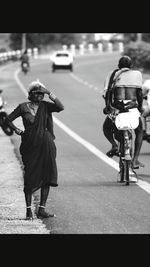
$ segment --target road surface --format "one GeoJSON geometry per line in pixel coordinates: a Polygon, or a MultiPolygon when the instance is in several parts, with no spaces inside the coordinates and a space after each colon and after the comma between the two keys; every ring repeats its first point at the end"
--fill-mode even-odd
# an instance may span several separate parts
{"type": "MultiPolygon", "coordinates": [[[[29,83],[38,78],[55,94],[58,96],[65,106],[65,110],[59,114],[54,114],[54,129],[56,137],[57,155],[57,161],[59,177],[59,186],[56,188],[51,188],[47,204],[47,209],[55,213],[57,217],[55,218],[46,219],[44,222],[52,234],[129,234],[150,233],[150,193],[149,189],[150,173],[149,158],[150,152],[150,144],[144,142],[141,150],[140,159],[145,165],[145,168],[141,168],[137,172],[139,179],[137,184],[133,183],[128,187],[121,184],[117,183],[118,173],[117,169],[118,160],[115,156],[112,161],[104,154],[110,149],[110,145],[104,136],[102,131],[102,127],[105,117],[102,111],[104,107],[104,102],[102,95],[104,80],[108,72],[117,66],[120,55],[116,54],[104,54],[102,55],[84,56],[75,59],[74,72],[64,71],[51,72],[51,65],[49,60],[43,60],[37,59],[31,66],[31,72],[26,76],[16,71],[19,65],[16,63],[9,67],[10,74],[10,81],[7,80],[7,87],[5,88],[4,95],[7,102],[7,109],[9,113],[18,103],[26,101],[26,89],[29,83]],[[145,180],[147,186],[143,190],[142,186],[145,180]]],[[[11,139],[14,145],[19,158],[18,150],[20,143],[20,138],[15,135],[11,139]]],[[[39,191],[34,196],[38,202],[39,199],[39,191]]],[[[21,121],[16,119],[16,123],[21,127],[21,121]]]]}

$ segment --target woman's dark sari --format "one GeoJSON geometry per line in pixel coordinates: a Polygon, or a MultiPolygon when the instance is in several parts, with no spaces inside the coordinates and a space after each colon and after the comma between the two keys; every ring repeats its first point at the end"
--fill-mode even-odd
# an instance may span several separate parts
{"type": "MultiPolygon", "coordinates": [[[[56,153],[56,147],[54,141],[53,127],[52,116],[51,112],[55,111],[59,112],[60,111],[56,105],[45,101],[42,101],[39,106],[33,122],[25,128],[25,130],[22,136],[22,141],[20,147],[20,152],[22,156],[22,159],[24,167],[24,192],[29,192],[33,193],[41,187],[45,185],[53,186],[57,186],[57,176],[56,153]]],[[[13,114],[18,110],[16,109],[13,113],[9,115],[10,120],[12,121],[14,116],[17,117],[13,114]]],[[[22,117],[25,125],[26,119],[23,111],[20,111],[22,117]]],[[[24,110],[23,105],[26,103],[20,104],[22,110],[24,110]]]]}

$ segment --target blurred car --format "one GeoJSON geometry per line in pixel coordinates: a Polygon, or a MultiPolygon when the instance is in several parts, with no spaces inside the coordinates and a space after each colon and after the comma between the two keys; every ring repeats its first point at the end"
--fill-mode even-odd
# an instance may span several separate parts
{"type": "Polygon", "coordinates": [[[52,72],[55,72],[57,68],[58,69],[69,69],[72,73],[73,69],[73,59],[74,61],[73,54],[71,52],[64,50],[60,51],[58,51],[53,54],[50,58],[50,59],[52,62],[52,72]]]}

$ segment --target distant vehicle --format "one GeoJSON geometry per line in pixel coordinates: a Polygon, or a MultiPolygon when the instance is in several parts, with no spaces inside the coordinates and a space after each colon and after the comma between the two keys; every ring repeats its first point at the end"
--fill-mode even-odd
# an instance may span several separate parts
{"type": "Polygon", "coordinates": [[[72,53],[68,51],[62,50],[63,51],[58,51],[54,53],[55,54],[51,56],[50,59],[52,62],[52,72],[55,72],[57,68],[58,69],[69,69],[72,73],[73,69],[73,55],[72,53]]]}
{"type": "Polygon", "coordinates": [[[27,63],[25,62],[23,62],[22,67],[22,72],[24,72],[24,74],[27,74],[28,70],[29,72],[29,67],[27,63]]]}

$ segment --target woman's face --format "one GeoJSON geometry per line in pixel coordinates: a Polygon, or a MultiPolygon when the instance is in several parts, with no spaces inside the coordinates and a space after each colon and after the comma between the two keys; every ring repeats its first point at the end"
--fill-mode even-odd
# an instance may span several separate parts
{"type": "Polygon", "coordinates": [[[32,102],[34,102],[38,103],[42,101],[44,97],[44,94],[39,92],[35,92],[32,97],[32,102]]]}

